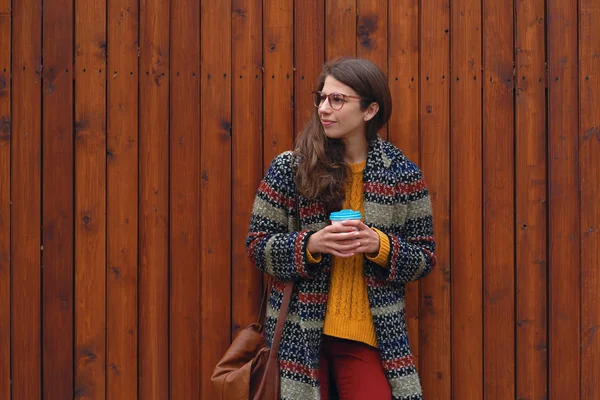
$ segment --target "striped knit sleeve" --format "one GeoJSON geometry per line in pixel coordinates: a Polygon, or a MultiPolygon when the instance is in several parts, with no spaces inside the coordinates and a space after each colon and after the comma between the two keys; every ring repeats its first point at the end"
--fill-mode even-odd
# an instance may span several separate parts
{"type": "Polygon", "coordinates": [[[422,174],[416,165],[411,163],[403,175],[402,181],[396,186],[397,194],[406,213],[406,221],[393,232],[386,232],[390,240],[389,269],[378,269],[378,274],[385,280],[402,283],[417,280],[427,275],[436,263],[431,200],[422,174]]]}
{"type": "Polygon", "coordinates": [[[246,251],[250,259],[260,270],[280,279],[287,280],[310,279],[323,263],[309,263],[306,252],[307,241],[312,232],[306,230],[290,232],[290,226],[295,226],[295,187],[293,174],[290,162],[290,151],[279,155],[272,162],[265,176],[260,184],[253,206],[250,223],[249,232],[246,238],[246,251]]]}

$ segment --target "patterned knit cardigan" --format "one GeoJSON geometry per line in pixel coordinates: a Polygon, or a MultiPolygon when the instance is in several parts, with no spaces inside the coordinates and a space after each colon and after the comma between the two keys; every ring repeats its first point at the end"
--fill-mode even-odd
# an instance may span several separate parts
{"type": "MultiPolygon", "coordinates": [[[[265,329],[267,343],[270,347],[286,281],[294,279],[295,285],[279,351],[281,384],[281,398],[287,400],[319,399],[319,375],[320,345],[330,279],[331,256],[324,254],[319,264],[309,264],[306,257],[306,246],[309,236],[329,223],[323,204],[296,194],[292,161],[292,153],[288,151],[276,156],[260,185],[254,204],[246,243],[248,256],[259,269],[274,277],[269,299],[265,329]],[[296,226],[296,202],[298,202],[300,227],[296,226]]],[[[422,399],[422,391],[409,346],[405,316],[405,283],[427,275],[435,263],[431,203],[421,171],[394,146],[378,138],[370,145],[365,169],[363,173],[365,224],[380,230],[388,235],[391,248],[388,268],[383,268],[365,258],[364,273],[375,331],[384,369],[392,390],[393,399],[412,400],[422,399]]]]}

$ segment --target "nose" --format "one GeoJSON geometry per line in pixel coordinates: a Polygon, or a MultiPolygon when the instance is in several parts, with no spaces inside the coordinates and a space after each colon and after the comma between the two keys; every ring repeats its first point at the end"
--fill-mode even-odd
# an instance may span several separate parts
{"type": "Polygon", "coordinates": [[[326,96],[323,102],[322,102],[318,108],[319,112],[324,113],[330,113],[332,109],[329,102],[329,98],[327,97],[326,96]]]}

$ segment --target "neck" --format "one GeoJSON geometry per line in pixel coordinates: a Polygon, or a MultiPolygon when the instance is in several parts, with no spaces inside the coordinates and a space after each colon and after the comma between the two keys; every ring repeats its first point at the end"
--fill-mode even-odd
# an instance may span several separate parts
{"type": "Polygon", "coordinates": [[[347,164],[356,164],[364,162],[367,158],[368,148],[368,144],[364,135],[354,137],[345,139],[344,142],[344,162],[347,164]]]}

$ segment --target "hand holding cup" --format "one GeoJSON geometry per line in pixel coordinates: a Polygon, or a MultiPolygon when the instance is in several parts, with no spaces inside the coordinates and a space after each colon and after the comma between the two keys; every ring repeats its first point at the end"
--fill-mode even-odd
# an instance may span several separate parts
{"type": "Polygon", "coordinates": [[[350,257],[358,253],[372,253],[379,250],[379,235],[367,226],[361,220],[361,212],[350,210],[342,210],[342,211],[331,213],[330,218],[332,224],[313,234],[309,239],[307,246],[308,251],[312,254],[325,253],[344,258],[350,257]]]}

